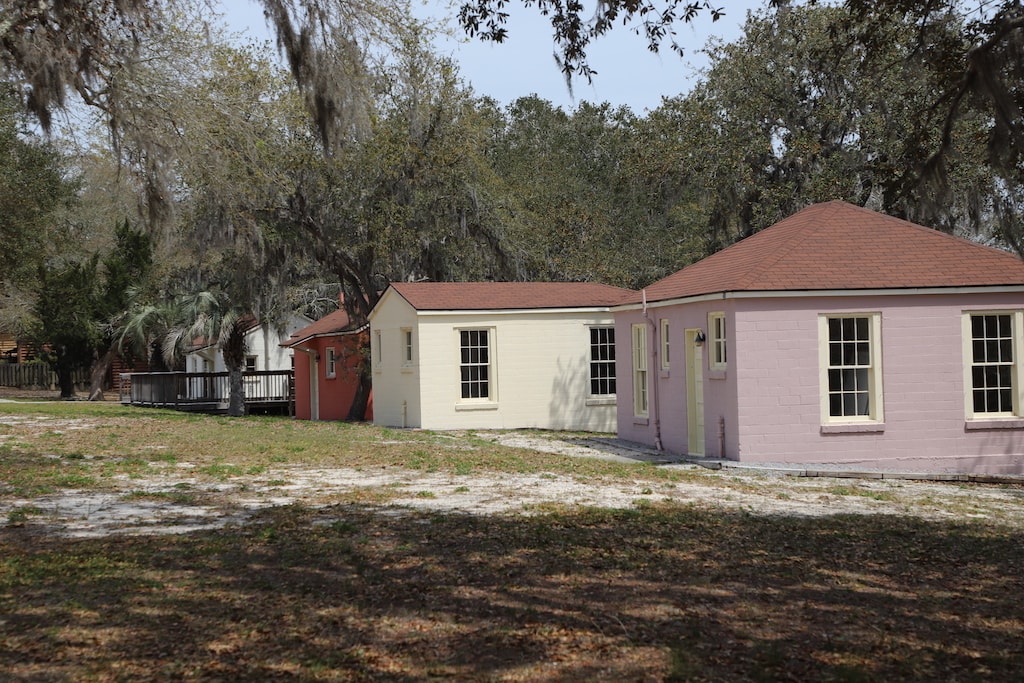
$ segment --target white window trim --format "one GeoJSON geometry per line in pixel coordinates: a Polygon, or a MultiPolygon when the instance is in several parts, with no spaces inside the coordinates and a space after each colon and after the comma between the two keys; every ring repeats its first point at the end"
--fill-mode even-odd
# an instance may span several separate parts
{"type": "Polygon", "coordinates": [[[404,369],[412,368],[414,364],[415,354],[413,329],[410,327],[405,327],[401,329],[401,340],[402,344],[401,351],[401,364],[404,369]]]}
{"type": "Polygon", "coordinates": [[[495,406],[498,402],[497,362],[496,343],[496,328],[484,326],[454,328],[454,337],[456,381],[455,380],[456,410],[470,410],[477,406],[482,409],[495,406]],[[461,333],[469,331],[486,331],[488,339],[488,396],[476,398],[463,398],[461,390],[461,348],[461,333]]]}
{"type": "Polygon", "coordinates": [[[962,312],[962,345],[963,351],[965,419],[969,422],[1002,422],[1010,420],[1020,420],[1024,411],[1024,311],[1018,310],[971,310],[962,312]],[[1013,408],[1012,412],[991,413],[975,413],[973,407],[973,354],[972,343],[973,337],[971,319],[975,315],[1010,315],[1013,339],[1012,351],[1014,360],[1012,368],[1013,408]]]}
{"type": "MultiPolygon", "coordinates": [[[[588,340],[588,344],[587,405],[598,405],[613,402],[616,397],[616,392],[600,394],[594,393],[591,390],[594,378],[592,372],[592,364],[596,362],[610,363],[613,374],[615,371],[616,365],[614,360],[608,361],[595,361],[593,354],[594,344],[592,340],[593,330],[611,330],[612,334],[612,340],[611,345],[614,349],[615,344],[614,333],[615,329],[614,325],[593,325],[587,327],[588,340]]],[[[618,378],[614,375],[612,378],[615,382],[617,389],[618,383],[618,378]]]]}
{"type": "Polygon", "coordinates": [[[709,352],[708,357],[710,370],[726,370],[728,365],[728,329],[726,326],[726,318],[724,312],[712,312],[708,314],[708,328],[709,352]],[[717,319],[722,321],[721,327],[723,335],[719,337],[716,323],[717,319]],[[719,348],[722,350],[723,361],[717,361],[719,348]]]}
{"type": "Polygon", "coordinates": [[[336,367],[337,361],[336,351],[334,346],[330,346],[325,349],[326,358],[325,363],[325,377],[329,379],[337,377],[336,367]]]}
{"type": "Polygon", "coordinates": [[[882,425],[884,421],[884,401],[882,361],[881,312],[845,312],[841,313],[818,314],[820,418],[822,425],[882,425]],[[863,416],[830,416],[829,393],[829,344],[828,319],[869,318],[871,368],[869,373],[870,393],[869,400],[870,414],[863,416]]]}
{"type": "Polygon", "coordinates": [[[648,368],[647,323],[637,323],[632,325],[631,330],[632,363],[631,364],[633,388],[633,397],[634,417],[644,418],[649,417],[649,396],[650,380],[648,368]]]}
{"type": "Polygon", "coordinates": [[[668,318],[660,318],[660,365],[662,370],[670,370],[670,353],[671,349],[670,336],[670,322],[668,318]]]}

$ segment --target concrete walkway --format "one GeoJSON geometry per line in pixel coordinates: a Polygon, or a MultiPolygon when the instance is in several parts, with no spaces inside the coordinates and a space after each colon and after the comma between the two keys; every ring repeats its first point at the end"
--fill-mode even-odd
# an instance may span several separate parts
{"type": "Polygon", "coordinates": [[[573,441],[598,450],[606,450],[630,460],[666,466],[683,464],[699,466],[714,470],[732,470],[741,472],[771,474],[784,476],[890,480],[912,480],[942,482],[968,482],[990,484],[1007,484],[1024,485],[1024,475],[973,474],[940,472],[903,472],[830,463],[743,463],[732,460],[674,454],[666,451],[659,451],[646,445],[610,437],[589,437],[573,441]]]}

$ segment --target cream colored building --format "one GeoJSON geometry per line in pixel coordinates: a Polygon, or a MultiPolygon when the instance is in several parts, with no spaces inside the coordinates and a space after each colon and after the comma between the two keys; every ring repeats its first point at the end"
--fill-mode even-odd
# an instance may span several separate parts
{"type": "Polygon", "coordinates": [[[370,314],[375,425],[440,429],[531,428],[615,432],[616,422],[614,319],[609,309],[630,293],[626,290],[594,283],[392,283],[370,314]]]}

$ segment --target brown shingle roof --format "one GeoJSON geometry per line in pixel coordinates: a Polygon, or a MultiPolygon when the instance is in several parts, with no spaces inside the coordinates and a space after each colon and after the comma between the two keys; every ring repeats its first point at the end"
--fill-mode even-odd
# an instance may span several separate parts
{"type": "Polygon", "coordinates": [[[582,282],[465,282],[459,283],[439,282],[391,283],[392,288],[418,310],[498,310],[564,308],[586,308],[612,306],[632,297],[632,291],[602,284],[582,282]]]}
{"type": "Polygon", "coordinates": [[[331,313],[292,334],[287,341],[280,345],[289,347],[304,342],[314,337],[335,334],[343,334],[357,331],[359,326],[352,324],[347,313],[344,309],[339,309],[331,313]]]}
{"type": "MultiPolygon", "coordinates": [[[[840,201],[812,205],[766,229],[645,288],[648,302],[725,292],[754,291],[792,291],[890,289],[1024,285],[1024,260],[1008,253],[974,243],[840,201]]],[[[633,302],[641,301],[639,292],[633,302]]]]}

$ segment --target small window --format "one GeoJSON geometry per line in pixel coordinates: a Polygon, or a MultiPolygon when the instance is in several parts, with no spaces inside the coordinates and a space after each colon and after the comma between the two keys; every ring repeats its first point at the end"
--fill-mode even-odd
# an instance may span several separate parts
{"type": "Polygon", "coordinates": [[[402,328],[402,365],[405,367],[411,367],[413,363],[414,352],[413,347],[413,332],[411,328],[402,328]]]}
{"type": "Polygon", "coordinates": [[[648,398],[647,328],[646,324],[633,324],[632,329],[632,355],[634,402],[634,415],[638,417],[647,417],[649,413],[648,398]]]}
{"type": "Polygon", "coordinates": [[[375,330],[374,333],[372,348],[372,362],[376,370],[380,370],[382,363],[382,338],[380,330],[375,330]]]}
{"type": "Polygon", "coordinates": [[[326,347],[326,367],[325,371],[327,379],[336,377],[336,354],[335,347],[326,347]]]}
{"type": "Polygon", "coordinates": [[[609,396],[616,394],[615,350],[614,327],[592,327],[590,331],[590,396],[609,396]]]}
{"type": "Polygon", "coordinates": [[[460,354],[460,390],[462,399],[480,399],[489,400],[492,396],[492,383],[490,337],[489,330],[485,329],[459,330],[460,354]]]}
{"type": "Polygon", "coordinates": [[[257,371],[257,356],[253,355],[247,355],[245,358],[245,363],[244,368],[246,372],[253,372],[257,371]]]}
{"type": "Polygon", "coordinates": [[[970,375],[967,384],[969,391],[968,405],[970,417],[1008,417],[1021,415],[1021,363],[1022,312],[987,312],[969,314],[966,318],[965,340],[969,343],[965,354],[970,375]]]}
{"type": "Polygon", "coordinates": [[[661,368],[667,371],[670,367],[670,325],[668,319],[662,318],[660,322],[661,342],[661,368]]]}
{"type": "Polygon", "coordinates": [[[880,356],[880,314],[864,314],[862,315],[822,316],[821,323],[823,386],[823,419],[828,422],[882,421],[881,361],[880,356]]]}
{"type": "Polygon", "coordinates": [[[726,321],[724,313],[717,312],[709,314],[710,346],[710,365],[711,369],[721,370],[727,368],[727,346],[726,321]]]}

